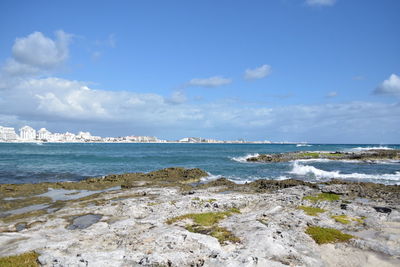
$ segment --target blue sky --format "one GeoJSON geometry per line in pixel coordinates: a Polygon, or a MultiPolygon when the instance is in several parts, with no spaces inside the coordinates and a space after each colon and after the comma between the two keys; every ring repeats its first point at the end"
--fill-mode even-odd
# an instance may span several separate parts
{"type": "Polygon", "coordinates": [[[38,128],[45,127],[54,132],[88,130],[97,135],[153,135],[169,139],[193,136],[224,139],[281,140],[340,143],[400,143],[400,129],[400,2],[396,0],[272,0],[268,1],[1,1],[0,6],[0,124],[18,127],[28,124],[38,128]]]}

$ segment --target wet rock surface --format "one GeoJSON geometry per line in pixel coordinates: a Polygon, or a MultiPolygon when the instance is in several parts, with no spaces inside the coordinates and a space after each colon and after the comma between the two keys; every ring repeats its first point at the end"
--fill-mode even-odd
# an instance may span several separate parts
{"type": "Polygon", "coordinates": [[[102,215],[98,214],[85,214],[87,215],[83,215],[75,217],[72,221],[70,225],[67,226],[67,230],[83,229],[87,228],[95,223],[97,223],[102,217],[102,215]]]}
{"type": "Polygon", "coordinates": [[[400,208],[399,187],[335,181],[329,183],[315,184],[295,180],[275,181],[260,180],[240,186],[225,179],[219,179],[206,184],[189,186],[185,183],[198,177],[202,172],[186,172],[182,170],[166,170],[161,173],[149,187],[147,176],[141,181],[137,176],[132,184],[117,190],[103,192],[82,198],[57,203],[57,208],[51,213],[37,213],[32,216],[18,216],[0,219],[0,257],[34,251],[39,254],[39,261],[42,266],[335,266],[400,266],[400,208]],[[351,238],[342,240],[334,236],[324,236],[324,233],[339,233],[351,238]],[[315,233],[323,236],[314,236],[309,233],[311,227],[320,231],[315,233]]]}

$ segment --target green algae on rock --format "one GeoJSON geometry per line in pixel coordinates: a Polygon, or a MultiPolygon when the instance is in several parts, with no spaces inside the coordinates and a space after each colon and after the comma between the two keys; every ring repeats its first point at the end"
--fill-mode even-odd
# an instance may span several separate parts
{"type": "Polygon", "coordinates": [[[35,267],[39,266],[38,259],[39,254],[35,252],[29,252],[18,255],[3,257],[0,258],[0,266],[3,267],[35,267]]]}
{"type": "Polygon", "coordinates": [[[320,194],[313,196],[307,196],[302,199],[305,200],[309,200],[312,202],[327,201],[333,202],[334,201],[340,200],[340,196],[336,194],[330,193],[320,193],[320,194]]]}
{"type": "Polygon", "coordinates": [[[193,224],[195,225],[188,225],[184,228],[190,232],[208,235],[215,237],[219,242],[221,245],[225,244],[229,242],[234,243],[239,243],[240,239],[233,234],[233,233],[224,227],[222,227],[214,225],[208,227],[204,227],[204,226],[193,224]]]}
{"type": "Polygon", "coordinates": [[[107,175],[106,177],[90,178],[77,182],[60,182],[48,183],[50,182],[31,184],[0,184],[0,198],[13,197],[23,197],[35,195],[47,192],[48,188],[72,190],[101,190],[117,186],[120,186],[124,188],[130,188],[142,185],[148,186],[165,184],[167,186],[174,183],[181,184],[185,184],[197,182],[203,177],[208,176],[207,172],[197,168],[191,169],[187,169],[179,167],[173,167],[159,170],[147,173],[132,173],[107,175]],[[138,183],[143,181],[147,183],[138,183]]]}
{"type": "Polygon", "coordinates": [[[350,224],[352,222],[356,222],[362,224],[364,222],[363,219],[359,218],[350,217],[346,215],[332,215],[331,218],[332,218],[337,222],[344,224],[350,224]]]}
{"type": "Polygon", "coordinates": [[[204,226],[210,226],[217,223],[221,220],[234,214],[235,213],[240,213],[240,210],[234,208],[230,209],[231,210],[221,212],[217,212],[197,213],[193,213],[182,215],[177,217],[171,218],[166,221],[167,224],[172,224],[172,223],[186,219],[190,219],[194,221],[196,224],[204,226]]]}
{"type": "Polygon", "coordinates": [[[317,244],[333,243],[342,242],[346,242],[353,238],[354,238],[354,236],[347,234],[343,233],[337,229],[320,227],[316,226],[310,226],[306,229],[306,233],[312,237],[317,244]]]}
{"type": "Polygon", "coordinates": [[[296,208],[302,210],[308,215],[311,216],[316,216],[320,213],[323,213],[327,211],[325,210],[320,208],[307,206],[300,206],[296,208]]]}
{"type": "Polygon", "coordinates": [[[189,219],[193,221],[193,223],[185,225],[185,229],[191,232],[209,235],[214,237],[218,240],[221,245],[225,244],[228,242],[237,243],[241,240],[237,237],[230,231],[224,227],[218,226],[218,223],[222,220],[236,213],[240,213],[240,209],[232,208],[227,211],[219,212],[193,213],[171,218],[166,221],[167,224],[171,224],[182,220],[189,219]]]}
{"type": "Polygon", "coordinates": [[[32,205],[43,204],[51,203],[52,201],[53,200],[49,197],[37,196],[34,197],[22,198],[8,200],[0,199],[0,211],[6,211],[13,210],[32,205]]]}

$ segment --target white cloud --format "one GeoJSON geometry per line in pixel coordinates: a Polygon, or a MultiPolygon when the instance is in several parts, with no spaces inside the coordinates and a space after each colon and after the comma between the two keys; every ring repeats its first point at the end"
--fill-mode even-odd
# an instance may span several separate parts
{"type": "Polygon", "coordinates": [[[187,100],[187,98],[183,91],[174,91],[171,96],[171,97],[166,99],[166,101],[172,104],[181,104],[186,102],[187,100]]]}
{"type": "Polygon", "coordinates": [[[335,4],[336,2],[336,0],[306,0],[306,4],[307,4],[311,6],[331,6],[335,4]]]}
{"type": "Polygon", "coordinates": [[[400,95],[400,77],[395,74],[392,74],[388,79],[383,81],[374,91],[375,94],[379,94],[396,95],[400,95]]]}
{"type": "Polygon", "coordinates": [[[335,91],[333,91],[329,92],[326,96],[326,97],[331,98],[335,97],[339,94],[335,91]]]}
{"type": "Polygon", "coordinates": [[[245,73],[244,75],[245,79],[250,80],[259,79],[263,78],[267,76],[271,73],[271,66],[265,64],[261,66],[254,69],[246,69],[245,73]]]}
{"type": "Polygon", "coordinates": [[[27,124],[40,125],[37,121],[45,122],[53,130],[83,125],[83,129],[92,130],[103,129],[105,125],[112,128],[113,135],[138,133],[147,134],[156,134],[161,137],[193,135],[202,136],[214,136],[227,139],[240,137],[256,139],[271,138],[277,140],[281,139],[295,140],[349,142],[367,142],[387,140],[399,142],[398,138],[400,110],[400,105],[378,103],[358,102],[339,104],[311,105],[292,105],[273,107],[266,105],[238,104],[227,101],[202,103],[193,104],[187,101],[183,93],[179,91],[174,92],[169,99],[157,94],[102,90],[94,89],[86,82],[52,78],[26,80],[3,92],[0,101],[0,118],[7,118],[17,124],[17,119],[27,124]],[[377,136],[388,139],[376,140],[377,136]],[[335,132],[342,132],[339,138],[335,132]],[[357,124],[357,128],[351,127],[357,124]],[[382,134],[381,129],[385,129],[382,134]]]}
{"type": "Polygon", "coordinates": [[[62,63],[67,59],[68,55],[68,44],[71,36],[62,31],[57,31],[56,34],[57,39],[53,40],[45,36],[40,32],[35,32],[24,38],[17,38],[13,46],[12,51],[13,58],[20,63],[32,66],[35,66],[43,68],[52,68],[62,63]]]}
{"type": "Polygon", "coordinates": [[[228,78],[226,78],[219,76],[212,76],[214,77],[204,78],[195,78],[189,81],[186,85],[189,86],[208,87],[216,87],[229,84],[233,81],[232,80],[228,78]]]}

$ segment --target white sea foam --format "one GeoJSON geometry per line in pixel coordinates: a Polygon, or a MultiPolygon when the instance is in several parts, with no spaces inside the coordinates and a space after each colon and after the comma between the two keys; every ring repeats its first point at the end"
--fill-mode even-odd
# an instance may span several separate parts
{"type": "Polygon", "coordinates": [[[302,144],[297,144],[296,147],[310,147],[313,145],[307,144],[300,143],[302,144]]]}
{"type": "Polygon", "coordinates": [[[386,146],[379,146],[377,147],[356,147],[351,149],[351,151],[360,151],[377,150],[392,150],[394,149],[386,146]]]}
{"type": "Polygon", "coordinates": [[[231,157],[230,159],[235,161],[243,163],[247,163],[247,159],[250,158],[254,157],[258,157],[260,155],[257,153],[253,154],[248,154],[244,156],[238,157],[231,157]]]}
{"type": "Polygon", "coordinates": [[[202,183],[203,182],[209,182],[215,180],[216,180],[223,177],[222,175],[214,175],[208,172],[207,171],[208,176],[203,177],[200,179],[202,183]]]}
{"type": "Polygon", "coordinates": [[[399,164],[400,162],[399,160],[361,160],[343,159],[301,159],[297,160],[293,160],[289,162],[305,162],[303,163],[310,162],[333,162],[352,163],[360,163],[379,164],[399,164]]]}
{"type": "Polygon", "coordinates": [[[393,174],[368,174],[358,173],[344,174],[339,171],[325,171],[312,166],[306,165],[302,165],[299,161],[294,161],[292,170],[288,173],[299,175],[310,175],[308,174],[314,175],[316,180],[323,179],[328,179],[332,178],[341,179],[364,179],[385,180],[400,181],[400,171],[397,171],[393,174]]]}
{"type": "Polygon", "coordinates": [[[280,176],[276,178],[273,180],[277,180],[280,181],[290,179],[289,177],[285,176],[280,176]]]}

